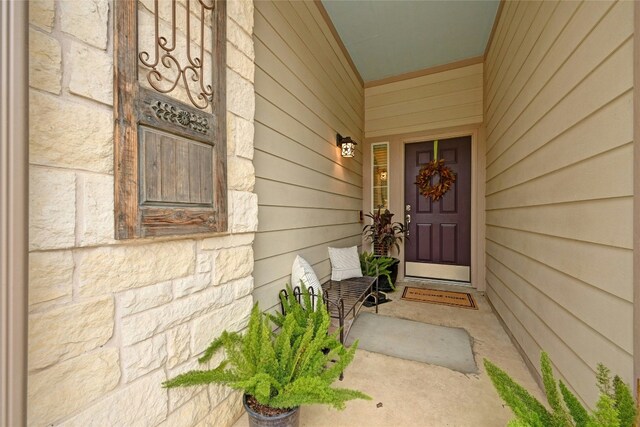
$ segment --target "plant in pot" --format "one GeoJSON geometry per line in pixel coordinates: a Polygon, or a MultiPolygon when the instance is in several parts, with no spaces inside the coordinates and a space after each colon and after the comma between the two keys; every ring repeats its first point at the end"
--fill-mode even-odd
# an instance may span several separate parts
{"type": "Polygon", "coordinates": [[[257,304],[253,308],[247,329],[244,334],[226,331],[211,343],[199,360],[202,364],[209,362],[219,350],[224,350],[225,358],[217,367],[207,370],[192,370],[167,381],[162,385],[167,388],[212,384],[222,384],[244,392],[244,406],[248,413],[251,426],[297,426],[299,422],[299,407],[304,404],[327,404],[343,410],[346,401],[359,398],[370,399],[367,395],[355,390],[330,387],[353,359],[357,345],[347,349],[339,342],[336,334],[328,334],[330,319],[320,297],[317,310],[307,314],[306,325],[302,326],[293,310],[283,317],[282,325],[275,333],[268,318],[261,313],[257,304]]]}
{"type": "Polygon", "coordinates": [[[638,411],[629,387],[625,384],[619,376],[615,376],[612,381],[610,370],[602,364],[598,364],[596,379],[600,395],[593,411],[589,412],[562,381],[556,381],[549,356],[543,350],[540,359],[543,386],[548,404],[548,408],[530,394],[526,389],[517,383],[504,371],[486,359],[484,361],[485,368],[499,395],[512,410],[516,417],[507,426],[519,427],[633,427],[638,425],[638,411]]]}
{"type": "MultiPolygon", "coordinates": [[[[383,282],[390,285],[393,290],[395,290],[394,281],[391,276],[391,272],[392,266],[397,262],[394,258],[383,256],[376,256],[374,253],[365,251],[360,254],[360,263],[363,275],[378,278],[379,284],[383,282]]],[[[379,291],[379,295],[376,295],[377,299],[373,299],[365,301],[365,306],[373,306],[376,302],[380,304],[388,301],[385,292],[379,291]]]]}
{"type": "MultiPolygon", "coordinates": [[[[404,235],[405,229],[404,225],[399,222],[392,222],[393,215],[389,210],[378,207],[377,211],[365,215],[372,219],[372,223],[368,224],[363,227],[363,235],[367,241],[372,243],[375,255],[380,256],[388,256],[391,249],[395,248],[398,253],[400,250],[400,244],[404,235]]],[[[390,267],[390,281],[383,280],[378,284],[381,291],[391,291],[395,289],[394,285],[397,278],[399,259],[393,258],[394,262],[390,267]]]]}

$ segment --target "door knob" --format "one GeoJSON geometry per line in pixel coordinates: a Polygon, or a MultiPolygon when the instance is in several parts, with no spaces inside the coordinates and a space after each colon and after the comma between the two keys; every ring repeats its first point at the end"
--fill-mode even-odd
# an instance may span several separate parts
{"type": "MultiPolygon", "coordinates": [[[[405,236],[409,236],[409,225],[411,221],[411,215],[407,213],[405,216],[405,236]]],[[[407,206],[409,206],[408,204],[407,206]]]]}

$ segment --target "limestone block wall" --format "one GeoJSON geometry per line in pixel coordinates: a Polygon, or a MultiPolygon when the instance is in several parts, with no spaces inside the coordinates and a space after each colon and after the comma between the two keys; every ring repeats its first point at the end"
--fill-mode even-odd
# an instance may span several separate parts
{"type": "Polygon", "coordinates": [[[28,425],[33,426],[156,426],[230,425],[241,411],[239,395],[221,387],[168,391],[159,386],[163,380],[196,366],[196,359],[209,342],[224,329],[238,330],[245,326],[253,301],[253,242],[257,224],[257,197],[253,190],[254,86],[253,1],[230,0],[228,4],[227,43],[227,89],[229,234],[127,241],[114,241],[113,114],[113,3],[106,0],[78,1],[39,0],[30,2],[30,236],[28,425]]]}

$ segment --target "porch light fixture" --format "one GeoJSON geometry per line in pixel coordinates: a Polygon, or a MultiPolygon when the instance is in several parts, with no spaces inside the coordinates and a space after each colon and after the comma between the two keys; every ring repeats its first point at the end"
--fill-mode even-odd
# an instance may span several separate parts
{"type": "Polygon", "coordinates": [[[339,134],[337,134],[336,143],[337,146],[341,147],[341,153],[342,157],[346,157],[350,158],[355,156],[355,146],[358,144],[350,137],[343,137],[339,134]]]}

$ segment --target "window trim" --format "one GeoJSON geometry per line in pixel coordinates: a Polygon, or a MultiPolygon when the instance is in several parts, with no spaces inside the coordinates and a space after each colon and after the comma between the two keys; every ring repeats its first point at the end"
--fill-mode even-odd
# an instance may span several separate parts
{"type": "MultiPolygon", "coordinates": [[[[390,186],[389,184],[390,180],[389,155],[389,142],[381,142],[377,143],[371,143],[371,167],[370,171],[371,181],[371,212],[375,212],[377,208],[374,201],[374,185],[375,181],[374,176],[375,160],[374,151],[375,147],[380,146],[386,146],[386,155],[387,175],[388,173],[386,184],[387,190],[387,194],[388,200],[390,196],[389,191],[390,186]]],[[[389,205],[389,199],[388,202],[389,205]]]]}

